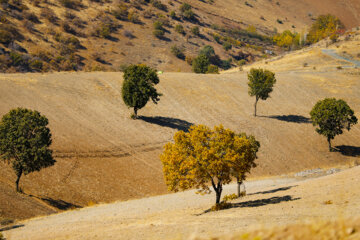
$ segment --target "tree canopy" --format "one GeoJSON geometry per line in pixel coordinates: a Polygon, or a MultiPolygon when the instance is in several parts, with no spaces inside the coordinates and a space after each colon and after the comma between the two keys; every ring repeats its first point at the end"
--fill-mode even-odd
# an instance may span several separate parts
{"type": "Polygon", "coordinates": [[[313,125],[317,126],[316,131],[321,135],[326,136],[329,146],[329,150],[332,151],[331,140],[335,138],[335,136],[343,133],[344,128],[349,131],[351,127],[356,124],[358,120],[354,114],[354,112],[344,100],[340,99],[338,100],[334,98],[326,98],[317,102],[313,108],[310,113],[313,125]]]}
{"type": "Polygon", "coordinates": [[[154,86],[159,83],[159,79],[156,70],[149,67],[145,65],[139,64],[141,65],[131,65],[124,70],[124,80],[122,88],[122,97],[125,104],[129,107],[134,108],[134,117],[137,118],[137,111],[145,106],[150,99],[156,104],[157,104],[160,99],[161,94],[157,92],[154,86]]]}
{"type": "Polygon", "coordinates": [[[12,110],[2,117],[0,124],[0,154],[5,161],[11,164],[17,176],[16,185],[16,190],[20,192],[19,185],[20,177],[24,174],[26,175],[32,172],[41,170],[42,169],[54,165],[55,161],[52,156],[52,152],[49,148],[52,142],[49,128],[47,127],[48,123],[48,119],[37,111],[33,111],[25,108],[18,108],[12,110]]]}
{"type": "Polygon", "coordinates": [[[256,113],[257,103],[259,99],[264,100],[266,100],[269,96],[269,94],[273,91],[273,87],[276,82],[275,74],[272,72],[267,70],[261,69],[255,69],[253,67],[248,75],[248,77],[249,83],[248,81],[249,90],[248,92],[250,96],[254,96],[257,98],[256,99],[254,107],[255,107],[254,116],[256,116],[256,113]]]}
{"type": "Polygon", "coordinates": [[[221,126],[216,126],[213,130],[206,126],[202,125],[197,125],[190,128],[189,132],[186,133],[182,131],[177,132],[174,137],[174,143],[169,143],[165,145],[164,150],[160,157],[163,164],[163,169],[165,180],[169,190],[174,191],[184,190],[195,187],[201,193],[211,193],[208,183],[210,182],[216,194],[216,204],[220,203],[222,190],[222,186],[231,182],[232,177],[236,177],[245,172],[249,172],[251,167],[255,167],[255,149],[250,139],[244,134],[236,134],[232,131],[221,126]]]}

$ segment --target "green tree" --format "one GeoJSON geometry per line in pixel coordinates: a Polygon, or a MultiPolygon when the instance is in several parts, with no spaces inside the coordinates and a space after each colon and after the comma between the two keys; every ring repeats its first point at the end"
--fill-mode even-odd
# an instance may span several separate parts
{"type": "Polygon", "coordinates": [[[49,128],[47,127],[48,123],[48,119],[37,111],[22,108],[18,108],[12,110],[2,117],[0,124],[0,155],[7,163],[11,164],[17,176],[16,183],[16,191],[20,192],[19,183],[22,174],[28,174],[35,171],[39,171],[44,168],[54,165],[55,161],[52,156],[52,152],[49,148],[52,142],[49,128]]]}
{"type": "Polygon", "coordinates": [[[215,55],[215,51],[213,47],[209,45],[205,45],[200,51],[199,54],[199,56],[202,55],[206,56],[208,59],[214,58],[212,57],[215,57],[216,53],[215,55]]]}
{"type": "Polygon", "coordinates": [[[192,68],[193,72],[197,73],[201,73],[203,74],[207,72],[208,71],[208,67],[210,64],[210,62],[208,58],[204,55],[199,55],[199,56],[195,58],[192,62],[192,68]]]}
{"type": "Polygon", "coordinates": [[[122,88],[122,97],[125,104],[129,107],[134,108],[134,118],[137,118],[137,111],[145,106],[150,99],[156,104],[160,99],[161,94],[157,92],[154,86],[159,83],[159,79],[157,75],[156,70],[142,64],[138,65],[131,65],[125,68],[123,76],[124,80],[122,88]]]}
{"type": "Polygon", "coordinates": [[[250,96],[255,96],[256,100],[254,106],[254,116],[256,116],[257,110],[257,103],[259,99],[266,100],[269,96],[269,94],[273,91],[273,87],[276,82],[275,74],[272,72],[267,70],[261,69],[255,69],[253,67],[248,75],[248,77],[249,83],[248,81],[249,90],[248,92],[250,96]]]}
{"type": "Polygon", "coordinates": [[[232,130],[226,129],[221,125],[216,127],[212,130],[204,125],[200,125],[191,127],[188,133],[181,131],[177,132],[174,137],[174,143],[169,143],[165,145],[164,150],[160,157],[163,164],[163,169],[165,180],[169,190],[174,191],[185,190],[193,187],[197,188],[199,193],[211,193],[208,183],[210,182],[216,194],[216,204],[220,203],[223,185],[231,182],[234,172],[242,172],[245,165],[254,156],[252,145],[248,138],[235,134],[232,130]]]}
{"type": "Polygon", "coordinates": [[[348,105],[344,100],[332,98],[326,98],[317,102],[313,108],[310,113],[313,125],[317,126],[316,130],[320,135],[324,135],[327,139],[329,147],[329,151],[332,151],[331,140],[335,138],[335,136],[343,133],[344,128],[349,131],[351,127],[356,124],[358,120],[354,114],[354,112],[348,105]]]}

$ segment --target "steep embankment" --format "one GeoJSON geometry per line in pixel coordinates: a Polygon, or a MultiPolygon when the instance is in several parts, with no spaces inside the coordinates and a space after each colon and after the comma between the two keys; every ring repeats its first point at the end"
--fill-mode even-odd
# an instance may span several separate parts
{"type": "MultiPolygon", "coordinates": [[[[166,192],[159,158],[163,145],[170,140],[177,130],[185,129],[192,124],[205,124],[211,126],[221,124],[238,132],[243,131],[255,135],[261,144],[257,168],[253,172],[252,177],[267,175],[280,175],[308,168],[346,164],[354,161],[359,158],[360,125],[336,138],[333,144],[342,151],[330,153],[327,148],[326,140],[315,132],[309,118],[309,112],[316,101],[325,97],[336,97],[345,99],[360,117],[360,88],[359,73],[357,69],[337,70],[334,66],[324,70],[315,70],[310,67],[293,68],[297,58],[290,54],[287,69],[296,69],[285,72],[286,65],[280,65],[282,70],[276,73],[277,83],[270,99],[258,104],[258,117],[253,117],[253,107],[254,99],[247,95],[247,78],[244,72],[215,75],[199,75],[187,73],[167,73],[160,75],[161,81],[158,88],[163,95],[158,105],[150,103],[140,111],[141,120],[130,120],[131,110],[127,109],[121,99],[121,89],[122,77],[120,73],[69,73],[0,75],[0,115],[4,114],[12,108],[20,106],[38,110],[49,118],[53,137],[53,147],[57,161],[54,167],[24,177],[21,182],[24,191],[39,197],[53,200],[47,202],[62,209],[86,205],[89,201],[104,202],[142,197],[166,192]]],[[[321,63],[331,66],[346,64],[312,50],[307,53],[298,53],[301,61],[321,63]]],[[[4,185],[13,182],[15,178],[11,168],[1,163],[0,178],[4,185]]],[[[272,63],[268,63],[270,69],[276,66],[272,63]]],[[[287,62],[286,57],[278,61],[287,62]]],[[[12,199],[3,199],[4,203],[12,199]]],[[[0,209],[5,205],[1,202],[0,209]]]]}

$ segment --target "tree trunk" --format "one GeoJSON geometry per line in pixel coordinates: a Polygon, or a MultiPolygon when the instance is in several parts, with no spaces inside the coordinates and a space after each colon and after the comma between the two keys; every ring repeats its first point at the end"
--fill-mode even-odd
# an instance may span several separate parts
{"type": "Polygon", "coordinates": [[[20,179],[22,175],[23,170],[22,167],[17,171],[16,189],[17,190],[15,191],[20,192],[19,183],[20,179]]]}
{"type": "Polygon", "coordinates": [[[332,149],[331,142],[331,138],[329,137],[327,138],[328,142],[329,150],[331,153],[332,149]]]}
{"type": "Polygon", "coordinates": [[[134,108],[134,119],[137,119],[138,115],[137,117],[137,112],[138,110],[135,106],[134,108]]]}
{"type": "Polygon", "coordinates": [[[221,199],[222,188],[218,189],[216,191],[216,204],[219,204],[221,199]]]}
{"type": "Polygon", "coordinates": [[[238,180],[237,181],[237,196],[240,197],[241,197],[241,187],[242,181],[238,180]]]}
{"type": "Polygon", "coordinates": [[[254,106],[254,115],[256,118],[257,114],[257,103],[259,98],[257,96],[256,99],[254,106]]]}

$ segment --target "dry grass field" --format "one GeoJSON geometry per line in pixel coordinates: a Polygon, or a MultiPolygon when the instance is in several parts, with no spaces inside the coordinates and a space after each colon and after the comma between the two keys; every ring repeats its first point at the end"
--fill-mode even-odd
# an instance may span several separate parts
{"type": "MultiPolygon", "coordinates": [[[[23,177],[20,184],[26,195],[19,196],[13,192],[15,176],[11,168],[1,162],[0,174],[1,188],[9,194],[0,194],[0,212],[2,217],[21,219],[50,213],[56,211],[81,207],[89,204],[131,199],[167,193],[163,179],[162,168],[159,156],[165,143],[171,140],[174,133],[179,130],[185,130],[192,124],[205,124],[211,126],[221,124],[238,132],[243,131],[255,135],[261,144],[257,168],[252,171],[251,178],[290,174],[306,169],[350,165],[358,164],[360,155],[360,125],[355,125],[351,131],[335,138],[333,145],[338,148],[339,152],[328,152],[326,140],[317,134],[309,119],[309,112],[318,99],[329,97],[344,98],[360,118],[360,92],[359,69],[345,67],[349,65],[347,61],[339,61],[322,53],[318,46],[308,50],[294,53],[280,59],[254,65],[268,68],[276,72],[277,83],[270,99],[258,103],[258,117],[253,117],[253,107],[254,99],[247,95],[247,70],[217,75],[200,75],[188,73],[165,73],[160,75],[161,80],[158,89],[163,95],[158,105],[150,103],[139,112],[141,120],[130,120],[131,110],[124,105],[121,98],[121,89],[122,77],[121,73],[105,73],[101,72],[87,73],[17,74],[0,74],[0,115],[7,113],[10,109],[21,106],[37,110],[48,117],[53,135],[53,147],[57,163],[53,167],[23,177]],[[307,67],[302,66],[304,62],[308,63],[307,67]],[[339,65],[345,68],[337,69],[339,65]]],[[[356,45],[357,39],[340,43],[342,48],[349,44],[356,45]]]]}

